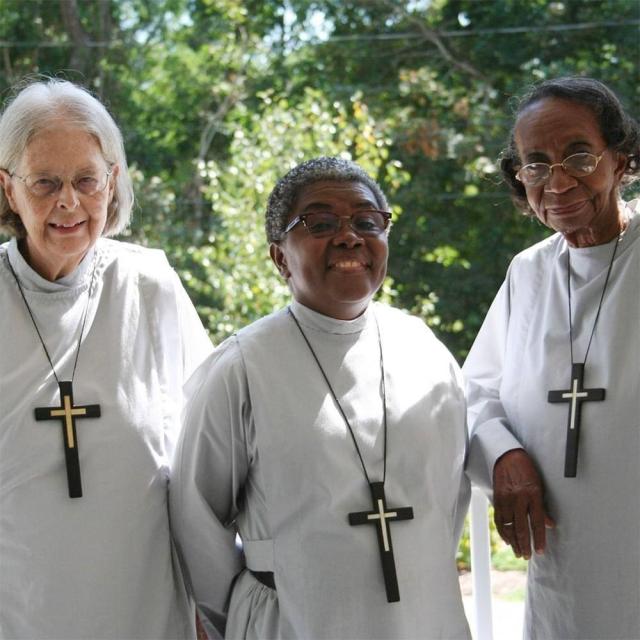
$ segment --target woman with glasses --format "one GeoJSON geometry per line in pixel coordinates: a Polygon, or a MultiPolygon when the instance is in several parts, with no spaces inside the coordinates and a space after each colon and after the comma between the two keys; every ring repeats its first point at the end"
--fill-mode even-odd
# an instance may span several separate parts
{"type": "Polygon", "coordinates": [[[50,80],[30,84],[11,100],[0,117],[0,226],[12,239],[0,247],[0,614],[0,638],[169,639],[195,637],[193,614],[172,550],[167,509],[167,488],[170,462],[179,427],[182,382],[211,350],[209,340],[189,299],[163,253],[107,239],[128,226],[133,197],[120,131],[102,104],[83,89],[66,81],[50,80]]]}
{"type": "Polygon", "coordinates": [[[638,461],[640,444],[640,220],[638,201],[623,202],[620,190],[640,173],[640,129],[610,90],[595,79],[570,77],[546,81],[534,87],[521,101],[508,147],[502,160],[502,171],[517,207],[557,233],[516,256],[463,367],[468,384],[469,424],[472,433],[468,471],[474,481],[493,493],[497,530],[518,556],[529,559],[525,636],[532,639],[640,638],[640,545],[638,541],[640,468],[638,461]]]}
{"type": "Polygon", "coordinates": [[[451,355],[420,320],[372,300],[386,274],[390,215],[387,201],[377,183],[352,161],[323,157],[304,162],[285,175],[270,193],[265,226],[272,260],[292,292],[291,304],[247,327],[218,347],[187,384],[188,403],[171,486],[171,514],[179,549],[184,559],[199,609],[210,634],[234,638],[306,638],[469,638],[456,573],[457,528],[468,504],[463,470],[466,442],[464,401],[458,367],[451,355]]]}

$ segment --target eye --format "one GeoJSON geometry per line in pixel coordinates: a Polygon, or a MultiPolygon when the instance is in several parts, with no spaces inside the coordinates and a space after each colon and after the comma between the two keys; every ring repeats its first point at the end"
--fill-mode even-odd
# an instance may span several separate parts
{"type": "Polygon", "coordinates": [[[545,173],[548,169],[549,165],[545,163],[537,163],[530,163],[522,167],[521,171],[527,175],[534,177],[545,173]]]}
{"type": "Polygon", "coordinates": [[[367,233],[377,233],[381,231],[385,228],[385,219],[383,215],[374,211],[367,211],[353,215],[353,225],[358,232],[367,233]]]}
{"type": "Polygon", "coordinates": [[[39,177],[32,180],[31,186],[39,189],[44,188],[44,189],[49,188],[53,188],[57,185],[57,181],[55,178],[43,177],[39,177]]]}
{"type": "Polygon", "coordinates": [[[96,192],[98,184],[98,179],[94,176],[88,175],[86,176],[82,176],[78,178],[74,181],[77,189],[83,192],[96,192]]]}
{"type": "Polygon", "coordinates": [[[305,222],[308,230],[314,235],[332,232],[337,228],[337,217],[331,213],[314,213],[306,215],[305,222]]]}
{"type": "Polygon", "coordinates": [[[57,191],[59,184],[59,179],[51,176],[34,176],[26,179],[26,185],[35,195],[47,195],[57,191]]]}

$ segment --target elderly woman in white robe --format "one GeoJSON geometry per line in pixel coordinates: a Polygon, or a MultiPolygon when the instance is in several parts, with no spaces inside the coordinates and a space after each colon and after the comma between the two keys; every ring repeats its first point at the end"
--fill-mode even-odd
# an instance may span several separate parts
{"type": "Polygon", "coordinates": [[[16,639],[170,639],[195,637],[194,614],[172,549],[167,508],[168,469],[179,428],[183,381],[212,348],[193,306],[162,252],[106,239],[126,228],[134,199],[119,129],[102,104],[82,88],[61,80],[30,83],[11,100],[0,118],[0,226],[13,239],[0,246],[0,608],[0,637],[16,639]]]}
{"type": "Polygon", "coordinates": [[[453,358],[421,320],[371,300],[386,276],[390,212],[382,190],[357,164],[336,158],[315,158],[292,169],[272,190],[265,223],[272,259],[294,297],[289,306],[250,325],[219,346],[188,383],[188,402],[170,490],[172,521],[203,621],[211,637],[262,639],[433,638],[470,638],[458,584],[455,560],[458,527],[467,505],[467,484],[463,472],[466,443],[465,408],[459,370],[453,358]],[[235,547],[237,533],[242,543],[242,552],[235,547]]]}
{"type": "Polygon", "coordinates": [[[525,637],[538,640],[640,638],[640,545],[638,541],[640,468],[637,457],[640,450],[640,220],[638,201],[621,201],[620,187],[636,178],[640,170],[640,132],[637,123],[627,115],[616,96],[602,83],[589,78],[562,78],[541,83],[521,100],[509,146],[502,161],[503,172],[519,207],[557,233],[521,253],[513,261],[464,366],[468,387],[469,422],[472,433],[468,472],[473,480],[493,492],[497,529],[518,555],[530,559],[526,603],[525,637]]]}

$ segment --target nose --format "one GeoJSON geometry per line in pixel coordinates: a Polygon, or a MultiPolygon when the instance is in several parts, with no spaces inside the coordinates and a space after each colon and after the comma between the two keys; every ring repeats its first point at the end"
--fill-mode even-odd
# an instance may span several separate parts
{"type": "Polygon", "coordinates": [[[350,216],[341,216],[339,219],[340,226],[338,231],[332,239],[333,244],[339,246],[341,245],[349,247],[360,246],[363,242],[362,237],[355,232],[351,226],[351,220],[350,216]]]}
{"type": "Polygon", "coordinates": [[[562,193],[576,186],[577,182],[576,178],[569,175],[564,168],[561,163],[550,165],[550,176],[545,185],[545,191],[556,193],[562,193]]]}
{"type": "Polygon", "coordinates": [[[63,181],[57,196],[57,203],[60,208],[65,209],[73,209],[77,207],[79,203],[79,200],[75,189],[73,185],[70,181],[63,181]]]}

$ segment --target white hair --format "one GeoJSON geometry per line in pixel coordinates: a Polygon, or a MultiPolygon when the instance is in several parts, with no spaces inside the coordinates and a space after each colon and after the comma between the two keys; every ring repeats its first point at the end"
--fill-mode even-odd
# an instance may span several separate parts
{"type": "MultiPolygon", "coordinates": [[[[9,101],[0,119],[0,167],[11,174],[15,172],[31,139],[40,132],[53,127],[60,122],[85,131],[94,137],[98,143],[105,161],[111,166],[119,166],[119,171],[115,179],[114,196],[108,208],[107,219],[103,235],[108,236],[117,234],[125,229],[129,222],[134,199],[133,188],[129,175],[121,132],[103,104],[82,87],[65,80],[49,78],[42,81],[34,81],[18,91],[13,99],[9,101]]],[[[0,187],[0,230],[19,237],[23,237],[27,234],[18,215],[12,211],[3,189],[0,187]]]]}

